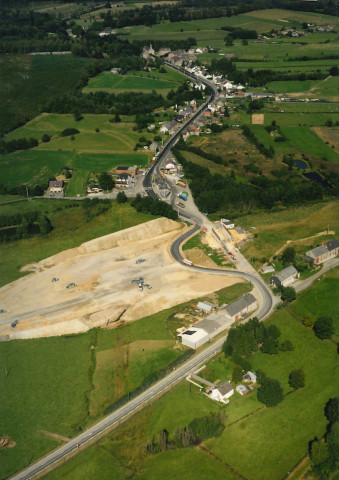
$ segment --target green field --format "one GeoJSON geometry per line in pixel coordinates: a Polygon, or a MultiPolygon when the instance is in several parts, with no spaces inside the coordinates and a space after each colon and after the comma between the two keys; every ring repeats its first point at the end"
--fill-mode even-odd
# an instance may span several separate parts
{"type": "MultiPolygon", "coordinates": [[[[308,444],[315,436],[322,437],[325,432],[327,422],[323,412],[327,399],[339,395],[336,345],[327,340],[321,342],[312,331],[303,326],[300,320],[305,312],[311,311],[314,316],[325,314],[333,317],[338,328],[339,298],[336,294],[339,272],[337,268],[298,297],[297,301],[285,309],[273,314],[267,322],[277,324],[282,333],[280,340],[290,339],[295,347],[293,352],[280,352],[276,355],[254,354],[250,359],[254,370],[260,368],[268,375],[279,380],[284,388],[285,398],[277,407],[267,408],[256,400],[256,391],[243,398],[235,392],[227,406],[220,406],[210,401],[194,387],[185,382],[129,420],[116,431],[47,476],[48,480],[81,480],[87,471],[93,472],[93,479],[125,478],[156,479],[164,476],[173,480],[186,479],[203,479],[215,476],[226,479],[243,478],[250,480],[281,480],[308,451],[308,444]],[[195,417],[201,417],[212,411],[224,411],[226,415],[226,428],[220,437],[205,441],[200,447],[171,450],[156,454],[145,454],[144,445],[153,437],[157,442],[157,433],[166,427],[171,437],[176,428],[185,426],[195,417]],[[306,387],[292,393],[287,381],[289,373],[293,368],[303,368],[306,375],[306,387]],[[96,465],[99,473],[96,477],[96,465]]],[[[205,377],[209,370],[211,381],[227,379],[230,371],[229,361],[220,355],[198,374],[205,377]]]]}
{"type": "Polygon", "coordinates": [[[148,92],[152,90],[165,94],[172,89],[178,88],[186,79],[183,75],[170,69],[166,68],[166,73],[159,73],[159,71],[146,72],[144,71],[132,71],[125,75],[112,74],[111,72],[103,72],[90,80],[84,91],[101,90],[105,90],[109,91],[113,90],[117,93],[125,91],[137,91],[148,92]]]}
{"type": "Polygon", "coordinates": [[[0,155],[0,167],[1,183],[5,186],[9,188],[23,184],[33,187],[38,184],[45,184],[49,178],[59,173],[63,166],[68,164],[73,155],[72,152],[63,152],[51,151],[49,152],[33,150],[29,150],[5,155],[0,155]]]}
{"type": "Polygon", "coordinates": [[[43,199],[0,206],[0,214],[7,215],[28,210],[37,210],[49,217],[54,228],[47,236],[34,237],[0,244],[0,285],[6,284],[24,275],[20,270],[26,264],[36,262],[67,249],[75,247],[86,241],[124,229],[154,219],[154,216],[142,213],[138,213],[128,204],[117,204],[113,201],[111,208],[106,212],[88,222],[85,209],[73,202],[65,200],[48,199],[43,199]]]}
{"type": "Polygon", "coordinates": [[[93,60],[69,55],[0,55],[0,96],[2,100],[0,107],[0,133],[8,131],[16,127],[19,122],[24,122],[38,114],[43,108],[54,96],[64,94],[72,90],[83,74],[84,67],[93,60]]]}
{"type": "Polygon", "coordinates": [[[300,127],[296,128],[292,127],[282,127],[281,131],[288,140],[292,143],[298,148],[306,153],[310,154],[337,164],[339,164],[339,154],[332,149],[325,143],[312,131],[306,127],[300,127]]]}
{"type": "MultiPolygon", "coordinates": [[[[0,476],[2,480],[23,467],[64,441],[49,437],[48,433],[72,437],[101,417],[107,408],[127,394],[132,392],[144,382],[154,381],[159,370],[166,369],[171,362],[180,360],[184,353],[182,349],[175,348],[176,340],[175,329],[178,321],[172,316],[192,304],[194,300],[185,304],[176,306],[116,329],[108,330],[94,329],[85,334],[72,335],[43,339],[4,342],[0,343],[0,357],[3,368],[0,378],[1,390],[1,413],[4,418],[2,424],[3,431],[16,441],[16,447],[2,451],[3,466],[0,476]],[[23,391],[28,393],[23,397],[23,391]]],[[[223,289],[220,294],[235,299],[240,293],[234,285],[228,294],[228,288],[223,289]]],[[[206,399],[200,396],[200,402],[206,413],[211,409],[206,399]]],[[[155,413],[152,420],[158,423],[169,418],[155,413]]],[[[181,421],[185,421],[187,404],[182,406],[180,416],[181,421]]],[[[113,461],[113,466],[118,467],[117,463],[113,461]]],[[[105,473],[105,467],[100,468],[105,473]]],[[[194,418],[193,410],[190,415],[194,418]]]]}
{"type": "Polygon", "coordinates": [[[282,127],[290,127],[315,126],[320,126],[325,125],[327,120],[331,118],[334,123],[339,121],[339,113],[320,113],[309,111],[311,112],[294,112],[296,113],[288,112],[284,112],[285,102],[281,107],[280,112],[270,113],[272,112],[265,113],[265,119],[264,121],[265,125],[270,125],[274,119],[278,125],[282,127]]]}

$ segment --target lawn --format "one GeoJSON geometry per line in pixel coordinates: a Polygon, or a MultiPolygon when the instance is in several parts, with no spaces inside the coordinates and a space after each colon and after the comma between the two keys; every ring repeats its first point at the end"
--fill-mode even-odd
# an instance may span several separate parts
{"type": "MultiPolygon", "coordinates": [[[[327,340],[321,341],[294,316],[301,308],[301,314],[310,307],[323,314],[337,316],[339,301],[336,291],[339,272],[337,268],[307,291],[299,296],[297,300],[287,308],[273,314],[267,322],[277,324],[282,333],[280,340],[290,339],[295,347],[293,352],[280,352],[276,355],[266,355],[259,352],[250,358],[254,370],[261,368],[268,375],[281,381],[285,395],[283,402],[272,408],[267,408],[257,400],[255,391],[244,398],[235,393],[226,407],[210,401],[195,387],[184,381],[177,387],[129,420],[109,436],[47,476],[48,480],[67,479],[83,479],[85,464],[93,473],[97,464],[100,474],[104,467],[100,463],[104,458],[111,467],[110,474],[117,478],[133,477],[142,479],[167,477],[173,479],[209,478],[215,475],[219,478],[233,479],[232,475],[250,480],[281,479],[308,452],[308,442],[316,436],[321,437],[325,432],[327,422],[323,412],[328,399],[339,394],[336,345],[327,340]],[[220,437],[202,442],[202,447],[170,450],[157,454],[146,454],[144,447],[153,437],[156,442],[158,432],[165,428],[171,437],[176,428],[186,426],[192,419],[206,415],[211,412],[225,411],[226,415],[226,428],[220,437]],[[293,368],[303,368],[306,375],[306,387],[292,393],[287,381],[289,373],[293,368]]],[[[220,355],[198,374],[211,380],[226,380],[231,371],[229,361],[220,355]]]]}
{"type": "Polygon", "coordinates": [[[114,202],[109,210],[88,222],[86,218],[86,213],[84,208],[76,202],[74,207],[70,208],[71,202],[46,199],[1,206],[1,214],[13,214],[24,209],[34,209],[49,217],[54,228],[47,236],[41,236],[0,244],[0,285],[6,284],[22,276],[20,269],[26,264],[39,261],[67,249],[75,247],[94,238],[105,235],[154,219],[154,216],[142,213],[138,213],[128,204],[118,204],[114,202]]]}
{"type": "Polygon", "coordinates": [[[80,195],[85,195],[87,190],[88,181],[90,173],[89,170],[78,169],[72,171],[72,177],[67,183],[66,188],[65,195],[69,197],[74,197],[80,195]]]}
{"type": "Polygon", "coordinates": [[[332,113],[308,111],[304,112],[285,112],[285,103],[280,107],[280,111],[272,113],[272,112],[265,113],[265,125],[270,125],[274,119],[278,125],[282,127],[287,127],[316,126],[320,125],[324,126],[327,120],[332,119],[333,122],[339,121],[339,115],[336,111],[332,113]]]}
{"type": "Polygon", "coordinates": [[[75,168],[91,170],[97,172],[107,171],[120,165],[137,165],[141,167],[145,167],[148,164],[149,158],[148,156],[142,153],[114,154],[80,154],[72,159],[71,166],[75,168]]]}
{"type": "Polygon", "coordinates": [[[0,96],[2,100],[0,107],[0,133],[4,133],[13,129],[20,123],[32,118],[43,110],[44,106],[49,103],[54,96],[68,93],[75,86],[82,76],[86,65],[94,60],[70,55],[0,55],[0,96]]]}

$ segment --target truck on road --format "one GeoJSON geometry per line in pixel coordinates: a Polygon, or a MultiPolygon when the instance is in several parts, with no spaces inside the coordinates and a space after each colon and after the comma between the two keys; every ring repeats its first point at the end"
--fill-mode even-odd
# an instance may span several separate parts
{"type": "Polygon", "coordinates": [[[178,197],[183,200],[186,201],[187,201],[188,193],[186,192],[180,192],[182,193],[178,194],[178,197]]]}
{"type": "Polygon", "coordinates": [[[185,181],[183,180],[178,180],[176,183],[177,185],[185,188],[187,185],[185,181]]]}
{"type": "Polygon", "coordinates": [[[182,263],[183,263],[189,266],[194,266],[193,262],[187,259],[183,258],[181,259],[182,263]]]}

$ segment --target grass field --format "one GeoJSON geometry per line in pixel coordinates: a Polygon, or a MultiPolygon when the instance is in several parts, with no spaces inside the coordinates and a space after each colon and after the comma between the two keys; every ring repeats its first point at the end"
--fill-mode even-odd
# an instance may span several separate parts
{"type": "Polygon", "coordinates": [[[292,143],[299,149],[304,152],[318,157],[332,162],[339,165],[339,154],[332,149],[317,136],[313,131],[306,127],[300,127],[296,128],[292,127],[282,127],[281,131],[291,143],[292,143]]]}
{"type": "Polygon", "coordinates": [[[22,276],[20,269],[26,264],[39,261],[64,250],[75,247],[86,241],[154,219],[152,215],[138,213],[127,204],[117,204],[112,201],[112,206],[108,211],[88,222],[86,220],[85,210],[81,207],[68,208],[75,203],[64,200],[49,200],[45,199],[6,205],[0,207],[0,214],[12,214],[29,210],[38,210],[41,214],[46,214],[55,228],[46,236],[34,237],[4,244],[0,244],[0,285],[6,284],[22,276]]]}
{"type": "MultiPolygon", "coordinates": [[[[237,219],[238,224],[246,228],[255,226],[258,237],[243,247],[242,252],[250,260],[254,257],[258,259],[264,257],[270,257],[289,240],[294,240],[306,238],[326,230],[328,226],[338,234],[339,230],[339,223],[338,202],[332,201],[330,202],[290,208],[281,211],[244,216],[237,219]]],[[[316,245],[322,242],[322,238],[311,240],[316,245]]]]}
{"type": "MultiPolygon", "coordinates": [[[[290,339],[295,347],[293,352],[280,352],[276,355],[255,354],[250,359],[254,370],[260,368],[269,376],[280,380],[285,394],[284,401],[274,408],[266,408],[256,400],[256,391],[243,398],[235,392],[227,406],[220,406],[210,401],[194,387],[185,382],[129,420],[115,432],[47,476],[47,480],[81,480],[86,471],[95,472],[97,467],[101,474],[92,478],[125,478],[156,479],[165,476],[173,480],[209,478],[215,475],[224,479],[243,478],[250,480],[281,480],[308,451],[308,442],[316,436],[320,437],[324,434],[327,422],[323,412],[327,399],[339,395],[336,345],[327,340],[321,341],[294,316],[313,310],[315,317],[319,313],[333,316],[338,321],[339,299],[336,294],[339,272],[337,268],[307,291],[300,295],[297,300],[287,308],[273,314],[267,322],[278,325],[282,333],[280,340],[290,339]],[[153,437],[157,441],[157,433],[165,427],[171,436],[176,428],[185,426],[196,416],[202,417],[212,411],[224,411],[226,415],[226,428],[220,437],[203,442],[201,447],[171,450],[153,455],[145,455],[144,445],[153,437]],[[306,374],[306,386],[301,390],[292,392],[287,382],[289,373],[293,368],[303,368],[306,374]],[[103,461],[110,467],[109,471],[104,471],[103,461]]],[[[210,381],[227,379],[230,372],[229,361],[220,355],[198,374],[204,377],[210,375],[210,381]]]]}
{"type": "Polygon", "coordinates": [[[85,66],[93,60],[69,55],[0,55],[0,95],[2,99],[0,107],[0,133],[4,133],[14,128],[19,122],[23,122],[36,116],[54,96],[63,94],[72,90],[81,77],[85,66]]]}
{"type": "Polygon", "coordinates": [[[308,112],[285,112],[285,104],[283,104],[280,109],[280,112],[270,113],[272,112],[265,113],[265,125],[270,125],[274,119],[278,125],[282,127],[291,127],[312,126],[325,125],[326,121],[330,119],[334,122],[339,121],[339,116],[337,112],[329,113],[312,112],[312,110],[308,112]]]}
{"type": "MultiPolygon", "coordinates": [[[[176,306],[122,327],[111,330],[92,330],[86,334],[72,335],[44,339],[4,342],[0,344],[0,359],[4,368],[0,376],[1,396],[1,415],[5,416],[2,428],[16,443],[16,447],[2,452],[3,466],[0,475],[2,480],[59,444],[60,440],[50,437],[46,432],[71,437],[75,435],[102,415],[107,407],[142,384],[145,378],[152,376],[160,369],[182,356],[183,351],[175,347],[176,341],[175,328],[171,326],[173,314],[180,311],[192,302],[176,306]],[[28,393],[23,397],[23,390],[28,393]]],[[[240,293],[234,285],[229,293],[226,287],[219,294],[234,298],[240,293]]],[[[211,405],[200,395],[200,401],[207,414],[211,405]]],[[[155,414],[152,421],[160,423],[168,417],[155,414]]],[[[181,421],[188,417],[183,404],[180,414],[181,421]]],[[[110,467],[118,468],[119,462],[108,462],[110,467]]],[[[106,474],[110,471],[103,466],[99,471],[106,474]]],[[[193,410],[190,415],[194,418],[193,410]]]]}
{"type": "Polygon", "coordinates": [[[73,155],[72,152],[60,152],[54,151],[48,152],[33,150],[29,150],[5,155],[0,155],[0,167],[1,183],[5,186],[9,188],[23,184],[33,186],[46,183],[49,177],[56,175],[61,170],[63,166],[68,164],[73,155]]]}
{"type": "Polygon", "coordinates": [[[159,71],[146,72],[144,71],[132,71],[125,75],[112,74],[111,72],[103,72],[90,80],[84,91],[103,90],[120,92],[127,91],[138,91],[147,92],[154,90],[165,95],[172,89],[178,88],[186,79],[184,76],[177,72],[166,68],[166,73],[159,73],[159,71]]]}

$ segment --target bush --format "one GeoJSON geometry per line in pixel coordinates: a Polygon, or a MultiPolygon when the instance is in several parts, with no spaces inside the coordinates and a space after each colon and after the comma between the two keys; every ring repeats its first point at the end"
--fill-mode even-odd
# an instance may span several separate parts
{"type": "Polygon", "coordinates": [[[303,370],[301,369],[295,369],[297,370],[292,370],[290,374],[289,375],[289,385],[295,390],[302,388],[305,386],[305,374],[303,370]]]}
{"type": "Polygon", "coordinates": [[[334,332],[333,319],[329,317],[325,316],[322,317],[319,317],[314,324],[313,330],[314,330],[316,336],[321,339],[330,339],[334,332]]]}
{"type": "Polygon", "coordinates": [[[118,192],[116,199],[119,204],[127,202],[127,198],[126,194],[122,191],[118,192]]]}
{"type": "Polygon", "coordinates": [[[42,142],[46,143],[50,141],[51,138],[50,137],[48,134],[44,134],[42,137],[42,142]]]}
{"type": "Polygon", "coordinates": [[[290,340],[286,339],[288,340],[286,340],[280,344],[279,349],[282,351],[293,351],[294,349],[294,347],[290,340]]]}
{"type": "Polygon", "coordinates": [[[313,327],[314,323],[314,319],[313,318],[310,314],[306,314],[303,318],[303,325],[307,327],[313,327]]]}
{"type": "Polygon", "coordinates": [[[260,402],[263,403],[268,407],[275,406],[283,400],[283,390],[281,386],[279,381],[274,379],[269,378],[265,378],[262,383],[257,392],[257,397],[260,402]]]}
{"type": "Polygon", "coordinates": [[[296,298],[296,292],[293,287],[282,287],[281,292],[281,298],[284,302],[289,303],[295,300],[296,298]]]}
{"type": "Polygon", "coordinates": [[[60,134],[61,138],[62,137],[70,136],[81,133],[80,132],[80,131],[74,128],[65,128],[60,134]]]}

